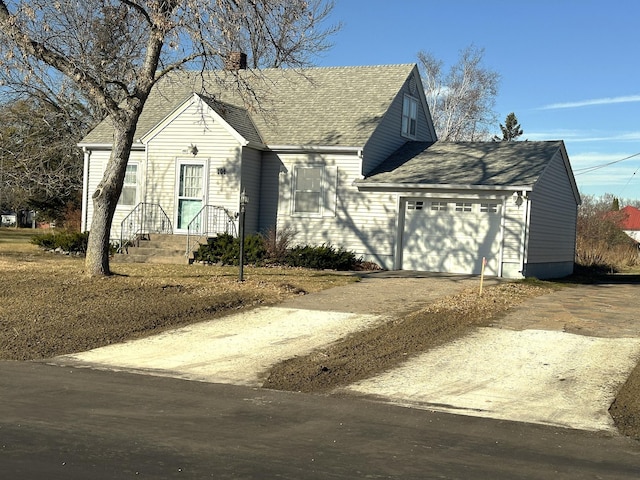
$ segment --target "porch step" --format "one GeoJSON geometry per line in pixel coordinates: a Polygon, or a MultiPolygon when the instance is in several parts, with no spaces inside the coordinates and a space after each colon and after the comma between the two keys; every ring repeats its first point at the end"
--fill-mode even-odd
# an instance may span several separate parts
{"type": "Polygon", "coordinates": [[[112,258],[115,263],[151,263],[174,264],[188,264],[193,257],[192,254],[189,258],[185,255],[187,240],[187,235],[151,234],[147,239],[140,239],[139,246],[130,246],[125,253],[117,254],[112,258]]]}

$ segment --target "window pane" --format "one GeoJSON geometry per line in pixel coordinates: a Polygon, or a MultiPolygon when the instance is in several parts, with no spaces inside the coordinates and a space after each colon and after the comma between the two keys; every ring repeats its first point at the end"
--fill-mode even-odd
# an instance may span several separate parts
{"type": "Polygon", "coordinates": [[[410,103],[411,103],[409,98],[408,97],[404,97],[403,104],[403,115],[408,117],[409,115],[410,117],[410,112],[411,108],[410,103]]]}
{"type": "Polygon", "coordinates": [[[295,196],[294,209],[295,213],[318,213],[320,210],[320,192],[296,192],[295,196]]]}
{"type": "Polygon", "coordinates": [[[136,187],[134,186],[124,186],[122,190],[120,198],[118,203],[121,205],[135,205],[136,187]]]}
{"type": "Polygon", "coordinates": [[[198,198],[202,197],[202,179],[203,167],[200,165],[182,165],[180,173],[180,197],[198,198]]]}
{"type": "Polygon", "coordinates": [[[409,133],[409,119],[407,116],[403,116],[402,121],[402,132],[405,136],[406,135],[409,133]]]}
{"type": "Polygon", "coordinates": [[[121,195],[118,201],[118,205],[135,205],[136,201],[137,183],[137,164],[130,164],[132,165],[127,165],[121,195]]]}
{"type": "Polygon", "coordinates": [[[300,167],[296,169],[295,177],[294,200],[293,213],[321,213],[321,204],[323,172],[323,167],[300,167]]]}
{"type": "Polygon", "coordinates": [[[319,191],[321,187],[321,180],[322,168],[298,168],[297,190],[302,190],[319,191]]]}
{"type": "Polygon", "coordinates": [[[178,228],[182,229],[186,229],[189,224],[200,210],[202,201],[196,200],[187,200],[181,199],[179,201],[178,224],[178,228]]]}
{"type": "Polygon", "coordinates": [[[402,119],[402,134],[406,136],[415,137],[417,130],[417,103],[416,99],[409,97],[405,96],[403,100],[402,119]]]}
{"type": "Polygon", "coordinates": [[[124,184],[134,185],[136,184],[137,170],[137,165],[128,165],[126,169],[124,184]]]}

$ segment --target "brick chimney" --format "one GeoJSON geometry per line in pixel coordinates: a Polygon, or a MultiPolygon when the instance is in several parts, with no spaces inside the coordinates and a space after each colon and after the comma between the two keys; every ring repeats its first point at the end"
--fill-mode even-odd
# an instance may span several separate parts
{"type": "Polygon", "coordinates": [[[224,59],[224,66],[225,70],[234,71],[243,70],[247,68],[247,56],[244,52],[235,51],[227,54],[224,59]]]}

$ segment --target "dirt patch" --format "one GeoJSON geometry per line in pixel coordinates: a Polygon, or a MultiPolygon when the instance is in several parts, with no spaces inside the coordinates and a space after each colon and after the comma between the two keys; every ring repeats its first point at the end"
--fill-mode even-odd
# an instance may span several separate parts
{"type": "Polygon", "coordinates": [[[463,335],[478,326],[487,325],[494,321],[499,315],[528,298],[550,292],[549,287],[526,283],[507,283],[486,288],[481,297],[477,288],[468,288],[455,295],[438,299],[426,308],[392,320],[374,328],[351,335],[333,344],[327,348],[316,351],[308,355],[291,358],[273,367],[263,387],[274,389],[307,392],[326,392],[372,376],[397,366],[412,356],[448,342],[463,335]]]}
{"type": "Polygon", "coordinates": [[[632,372],[627,380],[618,393],[609,411],[620,433],[634,438],[640,441],[640,364],[638,364],[632,372]]]}

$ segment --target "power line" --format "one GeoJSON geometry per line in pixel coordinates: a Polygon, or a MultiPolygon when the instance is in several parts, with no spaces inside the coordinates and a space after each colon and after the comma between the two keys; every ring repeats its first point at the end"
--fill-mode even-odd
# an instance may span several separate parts
{"type": "Polygon", "coordinates": [[[609,166],[635,157],[640,155],[640,152],[637,153],[624,158],[603,164],[574,170],[574,175],[580,175],[592,172],[609,166]]]}
{"type": "Polygon", "coordinates": [[[618,197],[621,197],[624,191],[631,182],[640,168],[639,166],[633,173],[623,188],[622,188],[618,197]]]}

